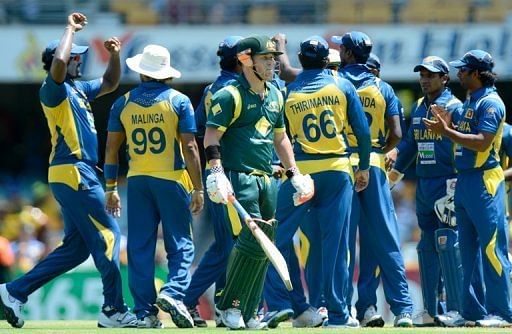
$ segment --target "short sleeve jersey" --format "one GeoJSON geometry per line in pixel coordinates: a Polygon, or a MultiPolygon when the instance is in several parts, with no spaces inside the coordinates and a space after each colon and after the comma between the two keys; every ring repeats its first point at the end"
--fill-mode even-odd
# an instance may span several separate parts
{"type": "Polygon", "coordinates": [[[285,127],[283,115],[283,98],[281,92],[271,83],[265,83],[266,91],[263,99],[256,93],[252,91],[246,78],[241,74],[237,79],[231,82],[231,84],[216,92],[213,96],[206,126],[216,128],[224,133],[221,139],[221,151],[223,167],[228,170],[250,173],[255,172],[261,172],[272,175],[271,161],[272,163],[274,132],[285,132],[285,127]]]}
{"type": "Polygon", "coordinates": [[[395,169],[404,172],[409,165],[416,161],[416,173],[418,177],[426,178],[433,177],[447,176],[455,174],[454,157],[453,152],[454,146],[452,141],[448,138],[434,133],[425,126],[422,118],[435,119],[435,117],[430,111],[430,106],[435,103],[452,114],[452,120],[455,120],[462,109],[462,102],[455,97],[448,88],[445,88],[437,98],[433,101],[429,101],[427,97],[423,97],[417,100],[412,109],[411,116],[411,124],[407,133],[398,146],[399,154],[395,165],[395,169]]]}
{"type": "Polygon", "coordinates": [[[463,106],[463,110],[457,122],[457,131],[467,134],[476,134],[482,132],[490,133],[495,135],[491,145],[483,152],[477,152],[456,144],[455,153],[455,164],[458,172],[477,170],[487,170],[498,166],[499,162],[499,156],[498,156],[502,138],[503,127],[505,119],[505,106],[498,94],[495,87],[483,87],[469,95],[463,106]]]}
{"type": "Polygon", "coordinates": [[[180,140],[180,133],[195,133],[196,129],[193,108],[188,97],[162,83],[156,82],[143,82],[136,88],[116,100],[111,110],[108,127],[109,132],[126,132],[127,152],[129,160],[129,175],[152,175],[158,172],[176,171],[185,169],[185,165],[180,140]]]}
{"type": "MultiPolygon", "coordinates": [[[[344,67],[341,72],[344,77],[354,84],[358,94],[370,127],[372,146],[372,151],[381,153],[386,143],[386,139],[388,131],[386,122],[386,118],[392,116],[400,116],[400,112],[397,98],[391,86],[380,79],[374,76],[366,66],[361,64],[352,64],[344,67]]],[[[353,135],[349,133],[349,145],[357,151],[357,143],[353,135]]]]}
{"type": "Polygon", "coordinates": [[[49,160],[50,165],[56,165],[73,163],[79,161],[83,161],[91,165],[96,165],[98,161],[98,143],[93,114],[90,104],[98,94],[101,88],[101,79],[86,81],[75,81],[68,78],[61,84],[56,83],[49,74],[42,85],[39,92],[40,100],[50,130],[52,149],[49,160]]]}

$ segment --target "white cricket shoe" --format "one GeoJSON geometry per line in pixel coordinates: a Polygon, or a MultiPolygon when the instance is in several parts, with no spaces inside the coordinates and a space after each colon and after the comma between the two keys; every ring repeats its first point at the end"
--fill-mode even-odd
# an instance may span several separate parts
{"type": "Polygon", "coordinates": [[[134,328],[138,327],[138,321],[135,315],[128,311],[122,313],[120,312],[116,312],[110,315],[105,314],[102,310],[99,315],[98,322],[97,326],[101,328],[134,328]]]}
{"type": "Polygon", "coordinates": [[[439,324],[440,326],[449,327],[473,327],[477,324],[473,321],[467,320],[462,317],[459,312],[453,310],[444,314],[438,315],[437,315],[435,319],[439,324]]]}
{"type": "Polygon", "coordinates": [[[512,323],[508,322],[499,316],[490,314],[486,316],[485,315],[484,319],[476,321],[476,326],[479,327],[498,328],[511,327],[512,323]]]}
{"type": "Polygon", "coordinates": [[[330,324],[328,320],[323,323],[323,328],[358,328],[361,326],[360,325],[359,321],[351,316],[350,315],[346,323],[344,324],[330,324]]]}
{"type": "Polygon", "coordinates": [[[317,327],[321,326],[324,320],[324,319],[321,315],[317,313],[315,308],[311,307],[308,308],[301,314],[292,320],[292,327],[299,328],[308,328],[317,327]]]}
{"type": "Polygon", "coordinates": [[[326,307],[320,307],[317,309],[317,313],[321,315],[324,320],[324,321],[328,319],[328,311],[326,307]]]}
{"type": "Polygon", "coordinates": [[[231,329],[237,330],[240,329],[245,329],[246,327],[241,311],[241,310],[234,308],[228,308],[230,309],[223,310],[219,310],[220,312],[220,317],[222,321],[223,324],[227,327],[231,329]]]}
{"type": "Polygon", "coordinates": [[[173,322],[177,327],[182,328],[194,328],[194,323],[193,319],[183,302],[175,299],[161,292],[158,296],[156,302],[157,306],[162,310],[170,314],[173,322]]]}
{"type": "Polygon", "coordinates": [[[424,311],[419,312],[414,315],[413,316],[412,320],[413,322],[413,326],[418,327],[432,327],[437,326],[435,319],[431,316],[430,315],[427,310],[422,310],[424,311]]]}
{"type": "Polygon", "coordinates": [[[277,328],[280,322],[283,322],[289,320],[292,316],[293,318],[294,313],[292,309],[285,309],[281,310],[275,311],[270,311],[265,314],[262,320],[262,321],[267,323],[269,328],[277,328]]]}
{"type": "Polygon", "coordinates": [[[383,327],[385,323],[381,315],[377,313],[375,306],[372,305],[367,308],[361,321],[360,324],[363,327],[383,327]]]}
{"type": "Polygon", "coordinates": [[[246,324],[247,329],[252,330],[268,330],[269,326],[268,326],[267,322],[261,321],[253,317],[254,318],[249,319],[246,324]]]}
{"type": "Polygon", "coordinates": [[[137,327],[140,328],[164,328],[164,326],[161,321],[160,321],[156,315],[149,315],[139,320],[138,319],[137,327]]]}
{"type": "Polygon", "coordinates": [[[23,327],[24,323],[24,320],[22,316],[22,309],[24,304],[20,301],[9,294],[6,287],[6,284],[0,284],[0,300],[3,307],[5,317],[8,322],[12,327],[19,328],[23,327]]]}
{"type": "Polygon", "coordinates": [[[224,323],[222,321],[221,315],[221,311],[215,305],[215,319],[216,327],[226,327],[224,323]]]}
{"type": "Polygon", "coordinates": [[[413,327],[413,325],[412,318],[410,313],[402,313],[395,317],[394,323],[394,327],[413,327]]]}

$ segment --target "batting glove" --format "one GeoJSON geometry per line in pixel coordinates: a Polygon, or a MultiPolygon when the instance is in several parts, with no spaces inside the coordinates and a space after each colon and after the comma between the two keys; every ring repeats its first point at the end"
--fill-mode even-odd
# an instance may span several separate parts
{"type": "Polygon", "coordinates": [[[206,186],[208,195],[211,201],[217,203],[227,204],[228,202],[229,195],[233,194],[233,190],[232,186],[230,182],[227,178],[221,166],[215,166],[210,169],[211,174],[207,176],[206,182],[206,186]]]}
{"type": "Polygon", "coordinates": [[[309,174],[303,175],[299,173],[294,175],[290,180],[292,185],[296,191],[293,195],[293,201],[295,206],[298,206],[306,202],[311,199],[314,195],[314,182],[309,174]]]}
{"type": "Polygon", "coordinates": [[[450,226],[453,227],[457,226],[455,214],[454,199],[454,195],[447,195],[435,201],[434,208],[437,216],[441,222],[450,226]]]}

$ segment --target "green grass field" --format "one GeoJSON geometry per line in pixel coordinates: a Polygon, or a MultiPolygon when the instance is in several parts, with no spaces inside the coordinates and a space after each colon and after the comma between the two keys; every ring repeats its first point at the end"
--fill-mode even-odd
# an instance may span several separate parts
{"type": "MultiPolygon", "coordinates": [[[[161,331],[174,331],[181,334],[196,333],[224,333],[228,330],[224,328],[216,328],[213,321],[208,322],[209,328],[180,329],[176,328],[170,320],[165,320],[163,324],[167,327],[163,330],[147,329],[98,329],[96,321],[27,321],[22,330],[11,328],[7,322],[3,321],[0,324],[0,333],[5,334],[17,333],[16,334],[24,333],[55,334],[59,333],[74,334],[81,333],[85,334],[106,333],[128,333],[130,332],[154,334],[161,331]]],[[[300,333],[324,333],[322,332],[347,334],[356,333],[383,333],[387,334],[402,333],[451,333],[511,333],[511,329],[454,328],[421,328],[399,329],[388,327],[373,329],[362,328],[349,330],[345,329],[296,329],[292,328],[290,322],[281,323],[278,328],[267,331],[269,333],[274,332],[279,334],[300,333]]],[[[258,332],[256,331],[244,331],[247,332],[258,332]]]]}

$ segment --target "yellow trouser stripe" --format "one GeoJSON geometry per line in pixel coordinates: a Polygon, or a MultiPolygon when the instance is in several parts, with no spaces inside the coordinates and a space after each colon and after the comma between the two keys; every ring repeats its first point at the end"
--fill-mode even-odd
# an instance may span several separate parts
{"type": "Polygon", "coordinates": [[[498,258],[495,251],[496,245],[497,231],[496,229],[490,241],[486,247],[485,252],[488,259],[492,266],[500,277],[502,274],[503,269],[501,263],[498,258]]]}
{"type": "Polygon", "coordinates": [[[100,233],[103,237],[106,244],[106,248],[105,253],[106,257],[110,260],[112,260],[113,252],[113,251],[115,240],[113,232],[101,224],[90,215],[88,215],[89,219],[92,221],[96,228],[100,233]]]}

